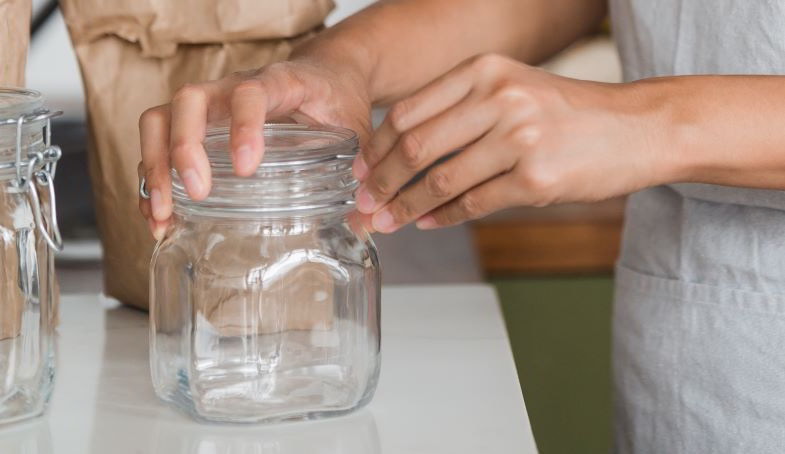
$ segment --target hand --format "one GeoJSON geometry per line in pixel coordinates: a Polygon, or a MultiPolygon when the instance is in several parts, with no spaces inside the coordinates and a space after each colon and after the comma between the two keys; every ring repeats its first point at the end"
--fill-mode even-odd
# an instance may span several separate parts
{"type": "Polygon", "coordinates": [[[182,178],[189,196],[195,200],[202,200],[209,194],[211,186],[211,170],[202,142],[205,136],[207,123],[231,118],[230,143],[234,169],[237,175],[248,176],[254,173],[262,160],[264,144],[262,130],[266,119],[285,116],[299,122],[338,125],[358,132],[362,145],[370,133],[370,100],[363,88],[366,84],[357,73],[345,68],[338,69],[314,59],[301,58],[295,61],[273,64],[254,71],[234,74],[221,80],[185,86],[176,93],[171,103],[150,109],[141,116],[139,124],[141,137],[142,161],[139,166],[139,175],[145,177],[150,200],[139,199],[140,212],[147,218],[154,236],[158,239],[162,237],[170,221],[172,210],[170,167],[174,167],[182,178]]]}
{"type": "Polygon", "coordinates": [[[563,78],[503,57],[490,55],[473,58],[392,107],[387,117],[353,165],[355,176],[363,182],[356,194],[358,211],[373,214],[372,225],[379,232],[392,232],[413,220],[421,230],[442,227],[481,217],[501,209],[519,205],[539,206],[572,201],[596,201],[667,181],[677,169],[672,158],[662,153],[667,147],[655,146],[662,136],[657,110],[643,102],[633,84],[604,84],[563,78]],[[460,148],[465,148],[455,156],[430,169],[423,177],[406,189],[401,188],[416,175],[441,158],[460,148]]]}

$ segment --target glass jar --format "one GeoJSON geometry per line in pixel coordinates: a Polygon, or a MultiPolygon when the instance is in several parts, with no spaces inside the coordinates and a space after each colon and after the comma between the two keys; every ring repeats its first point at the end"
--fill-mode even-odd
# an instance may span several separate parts
{"type": "Polygon", "coordinates": [[[50,118],[59,114],[43,109],[43,99],[40,93],[29,90],[0,88],[0,265],[2,269],[0,273],[0,423],[12,422],[43,414],[53,386],[55,365],[53,342],[58,300],[54,272],[54,250],[62,249],[62,243],[57,229],[53,180],[57,161],[61,155],[60,149],[50,144],[50,118]]]}
{"type": "Polygon", "coordinates": [[[263,422],[316,418],[353,411],[370,401],[376,387],[380,362],[380,272],[375,246],[353,211],[353,193],[359,183],[352,177],[351,164],[358,148],[356,135],[348,130],[297,125],[269,125],[264,128],[266,157],[252,177],[235,177],[228,151],[228,129],[210,130],[204,143],[212,169],[212,191],[204,201],[190,201],[176,172],[172,171],[174,208],[173,223],[155,249],[151,264],[151,371],[157,395],[201,420],[227,422],[263,422]]]}

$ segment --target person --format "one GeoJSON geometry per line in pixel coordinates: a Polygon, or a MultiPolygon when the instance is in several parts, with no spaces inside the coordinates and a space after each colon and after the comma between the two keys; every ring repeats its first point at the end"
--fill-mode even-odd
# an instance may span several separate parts
{"type": "Polygon", "coordinates": [[[201,144],[207,122],[231,117],[231,154],[237,175],[250,175],[262,160],[264,146],[260,128],[266,119],[285,115],[296,120],[339,125],[359,131],[362,147],[352,169],[361,182],[355,201],[369,228],[388,234],[411,222],[425,230],[453,225],[513,206],[595,201],[630,193],[621,257],[618,261],[614,326],[615,447],[618,452],[779,452],[785,444],[785,246],[785,131],[780,124],[785,116],[785,51],[785,3],[773,1],[693,0],[390,0],[377,3],[300,46],[289,61],[180,89],[169,104],[150,109],[141,117],[142,173],[152,198],[139,203],[156,237],[162,236],[172,214],[169,167],[176,168],[192,198],[202,199],[210,192],[210,168],[201,144]],[[609,10],[627,81],[611,85],[560,77],[532,67],[598,27],[609,10]],[[370,110],[375,103],[392,106],[378,130],[371,131],[370,110]],[[454,150],[464,150],[431,168],[415,184],[403,187],[414,176],[454,150]]]}

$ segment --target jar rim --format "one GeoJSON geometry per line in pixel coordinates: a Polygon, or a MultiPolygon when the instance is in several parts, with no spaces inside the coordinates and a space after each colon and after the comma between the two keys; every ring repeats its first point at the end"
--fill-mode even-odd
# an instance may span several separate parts
{"type": "Polygon", "coordinates": [[[38,91],[30,89],[9,87],[0,87],[0,120],[7,120],[14,119],[22,115],[31,113],[42,107],[44,102],[43,95],[38,91]]]}
{"type": "MultiPolygon", "coordinates": [[[[263,133],[265,144],[264,158],[259,167],[264,168],[299,166],[319,164],[338,159],[353,159],[358,145],[358,136],[353,130],[327,125],[310,125],[290,123],[264,124],[263,133]]],[[[229,137],[229,127],[215,127],[207,130],[203,143],[213,170],[232,168],[231,154],[227,153],[229,137]]]]}

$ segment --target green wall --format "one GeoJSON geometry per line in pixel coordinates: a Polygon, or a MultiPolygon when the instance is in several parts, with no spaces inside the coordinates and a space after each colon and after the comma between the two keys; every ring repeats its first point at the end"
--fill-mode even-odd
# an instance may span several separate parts
{"type": "Polygon", "coordinates": [[[612,281],[611,277],[577,277],[569,278],[512,279],[492,281],[499,294],[534,435],[541,454],[609,453],[611,444],[610,321],[611,317],[612,281]]]}

